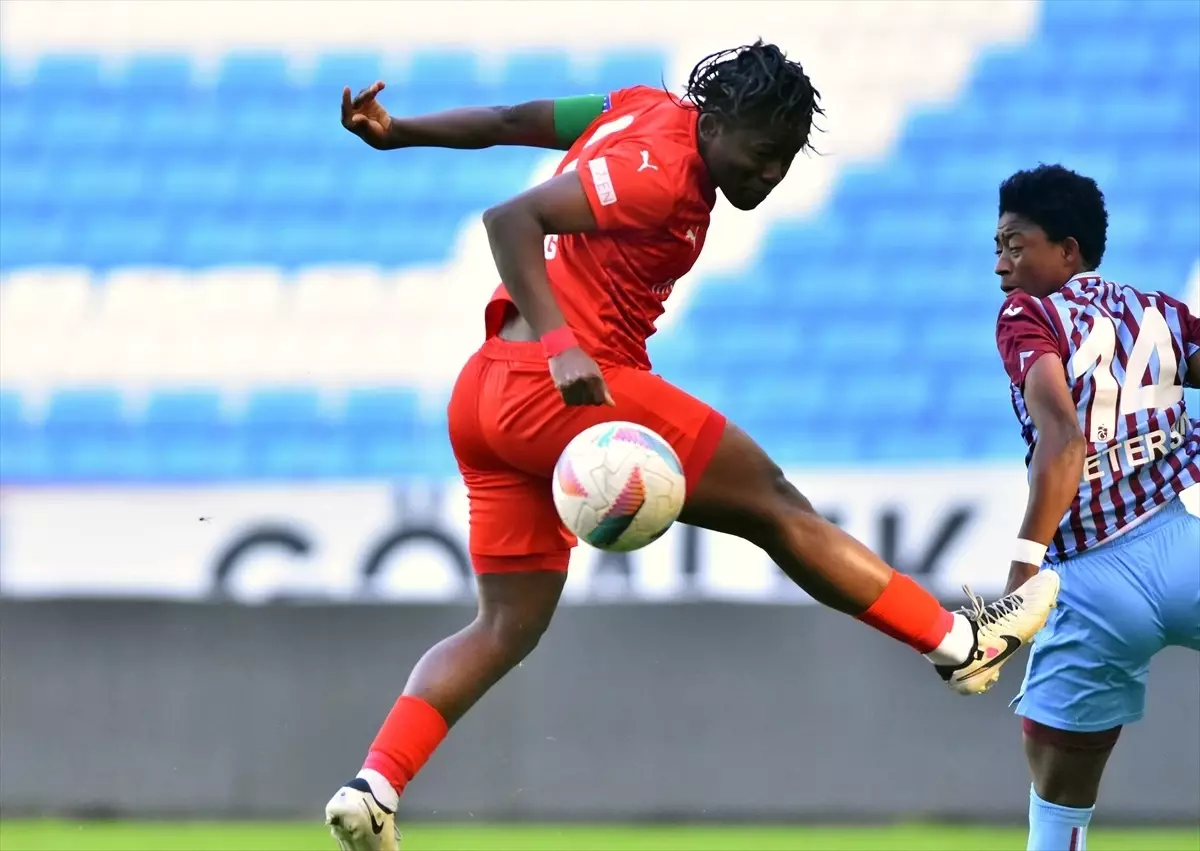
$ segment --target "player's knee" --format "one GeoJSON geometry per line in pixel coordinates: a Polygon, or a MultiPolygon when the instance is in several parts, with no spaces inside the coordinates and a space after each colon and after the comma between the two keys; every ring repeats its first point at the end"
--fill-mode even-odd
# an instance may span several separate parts
{"type": "Polygon", "coordinates": [[[489,644],[493,653],[514,664],[532,652],[549,626],[565,583],[569,551],[562,551],[539,556],[473,556],[477,569],[484,568],[477,576],[479,607],[475,627],[489,644]]]}
{"type": "Polygon", "coordinates": [[[516,612],[492,612],[485,615],[481,612],[478,622],[492,641],[500,654],[508,658],[514,663],[523,660],[536,648],[549,625],[550,616],[531,616],[516,612]]]}
{"type": "Polygon", "coordinates": [[[809,518],[820,520],[809,500],[788,480],[782,469],[772,462],[764,469],[759,486],[755,488],[755,496],[747,507],[745,527],[747,533],[744,537],[754,543],[765,545],[784,529],[794,529],[797,522],[809,518]]]}
{"type": "Polygon", "coordinates": [[[797,514],[815,515],[815,511],[811,503],[787,478],[782,470],[772,462],[765,475],[765,484],[763,488],[764,500],[763,514],[773,525],[778,526],[793,522],[797,514]]]}

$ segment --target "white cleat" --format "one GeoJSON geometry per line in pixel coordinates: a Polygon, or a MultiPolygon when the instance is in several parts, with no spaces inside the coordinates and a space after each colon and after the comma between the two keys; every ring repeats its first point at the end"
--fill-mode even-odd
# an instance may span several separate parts
{"type": "Polygon", "coordinates": [[[381,805],[372,794],[366,781],[357,778],[341,788],[327,804],[325,821],[341,851],[398,851],[401,837],[394,813],[381,805]]]}
{"type": "Polygon", "coordinates": [[[980,694],[987,691],[998,679],[1001,667],[1022,646],[1028,643],[1045,624],[1056,603],[1061,580],[1055,571],[1045,568],[1014,591],[989,605],[964,586],[971,603],[970,607],[959,612],[970,621],[975,632],[975,645],[967,661],[958,667],[937,667],[938,673],[953,690],[963,695],[980,694]]]}

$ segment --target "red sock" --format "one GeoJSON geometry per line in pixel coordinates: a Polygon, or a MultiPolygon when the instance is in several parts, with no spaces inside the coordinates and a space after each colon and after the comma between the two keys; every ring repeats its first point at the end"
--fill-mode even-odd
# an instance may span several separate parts
{"type": "Polygon", "coordinates": [[[372,744],[363,767],[378,772],[400,793],[423,766],[448,733],[448,724],[434,707],[420,698],[405,695],[399,697],[372,744]]]}
{"type": "Polygon", "coordinates": [[[954,622],[952,614],[941,606],[937,600],[908,575],[893,571],[890,580],[880,596],[858,619],[885,634],[906,643],[921,653],[927,653],[937,648],[950,631],[954,622]]]}

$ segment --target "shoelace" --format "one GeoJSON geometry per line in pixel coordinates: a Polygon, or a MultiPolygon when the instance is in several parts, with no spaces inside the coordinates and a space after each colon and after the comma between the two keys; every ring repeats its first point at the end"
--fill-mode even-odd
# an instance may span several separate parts
{"type": "Polygon", "coordinates": [[[985,603],[982,597],[974,593],[968,585],[963,585],[962,588],[967,597],[970,604],[970,612],[965,607],[962,611],[968,616],[972,618],[981,626],[986,626],[998,623],[1005,618],[1018,612],[1024,601],[1015,591],[990,604],[985,603]]]}

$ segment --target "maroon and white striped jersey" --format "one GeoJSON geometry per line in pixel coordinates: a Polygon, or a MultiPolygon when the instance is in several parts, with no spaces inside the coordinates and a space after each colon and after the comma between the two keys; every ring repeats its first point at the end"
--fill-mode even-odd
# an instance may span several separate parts
{"type": "Polygon", "coordinates": [[[1070,280],[1060,291],[1040,300],[1020,291],[1009,295],[1001,308],[996,327],[997,344],[1010,379],[1013,406],[1028,448],[1026,464],[1031,460],[1038,436],[1022,394],[1027,371],[1037,359],[1048,352],[1061,358],[1089,448],[1079,492],[1049,548],[1048,561],[1057,562],[1095,546],[1127,530],[1191,486],[1200,483],[1200,422],[1190,422],[1185,410],[1183,390],[1188,358],[1200,349],[1200,321],[1180,301],[1161,293],[1147,293],[1085,273],[1070,280]]]}

